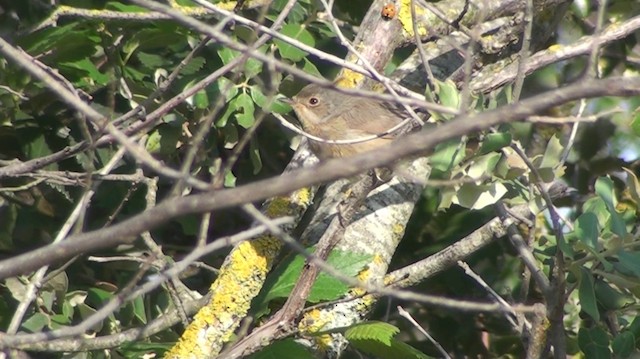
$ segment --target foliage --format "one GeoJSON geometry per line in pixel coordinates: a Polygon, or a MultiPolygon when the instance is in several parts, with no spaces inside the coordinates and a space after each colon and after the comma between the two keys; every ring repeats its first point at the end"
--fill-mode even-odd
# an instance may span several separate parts
{"type": "MultiPolygon", "coordinates": [[[[528,204],[538,214],[530,227],[521,226],[541,273],[565,291],[564,320],[568,352],[588,358],[627,358],[639,354],[640,321],[636,316],[640,287],[640,249],[638,245],[640,98],[602,97],[552,108],[537,120],[592,116],[598,120],[581,122],[571,143],[573,123],[537,123],[535,118],[438,144],[431,158],[431,185],[425,189],[390,266],[394,269],[418,262],[459,241],[494,217],[492,209],[499,200],[510,205],[528,204]],[[562,179],[576,191],[558,203],[563,219],[555,224],[535,183],[546,185],[562,179]],[[553,272],[561,258],[565,262],[558,278],[553,272]],[[527,154],[531,167],[520,158],[519,148],[527,154]]],[[[291,111],[279,95],[292,96],[303,86],[304,81],[213,40],[194,52],[204,36],[168,19],[134,20],[145,8],[114,1],[65,1],[52,6],[40,1],[0,3],[0,37],[24,51],[93,108],[140,145],[166,168],[181,170],[222,190],[282,174],[298,140],[271,116],[291,111]],[[78,16],[61,16],[56,25],[39,27],[58,6],[91,10],[78,16]],[[174,97],[188,93],[204,78],[235,62],[240,61],[208,85],[176,101],[174,97]],[[97,11],[115,11],[132,16],[115,19],[100,18],[97,11]]],[[[67,153],[21,173],[0,176],[0,249],[5,259],[50,243],[65,229],[75,233],[104,228],[123,221],[155,205],[198,190],[178,179],[164,176],[127,153],[108,174],[97,173],[117,156],[121,145],[9,58],[0,56],[0,168],[67,153]],[[96,192],[90,202],[80,202],[89,193],[96,192]],[[68,222],[79,208],[82,214],[68,222]]],[[[66,329],[92,317],[111,301],[123,299],[123,303],[81,332],[88,340],[144,326],[174,309],[176,299],[166,287],[124,300],[135,288],[157,278],[160,271],[188,255],[204,238],[219,239],[250,227],[250,219],[237,209],[215,211],[207,223],[200,214],[177,217],[148,233],[168,258],[161,258],[141,240],[71,260],[44,280],[16,329],[27,334],[66,329]]],[[[447,351],[455,356],[523,357],[525,344],[500,313],[468,313],[393,298],[381,300],[370,315],[372,321],[356,324],[342,331],[353,347],[344,357],[358,357],[359,353],[381,358],[438,356],[439,352],[396,313],[386,314],[386,300],[402,303],[447,351]]],[[[604,46],[595,64],[580,56],[539,68],[525,79],[522,97],[530,97],[574,81],[596,67],[601,78],[617,75],[638,76],[638,35],[630,35],[604,46]]],[[[545,295],[537,285],[523,280],[523,263],[509,241],[496,241],[466,258],[470,266],[498,293],[512,303],[541,303],[545,295]]],[[[297,1],[279,33],[323,52],[343,58],[347,54],[317,1],[297,1]]],[[[442,106],[479,113],[518,102],[512,82],[489,93],[466,93],[466,84],[443,77],[419,92],[433,91],[442,106]]],[[[317,77],[331,78],[340,70],[336,65],[280,39],[271,39],[254,50],[317,77]]],[[[289,294],[304,263],[301,256],[288,255],[281,259],[251,309],[259,318],[289,294]]],[[[414,292],[487,302],[487,292],[456,268],[450,268],[410,288],[414,292]]],[[[593,32],[598,3],[588,1],[572,3],[550,42],[567,47],[593,32]]],[[[107,346],[111,356],[135,357],[167,351],[179,338],[184,328],[176,325],[149,336],[139,337],[131,344],[107,346]]],[[[5,332],[29,289],[28,275],[4,279],[0,291],[0,328],[5,332]]],[[[218,273],[206,269],[222,265],[227,250],[204,256],[201,265],[183,272],[180,279],[192,290],[204,294],[218,273]]],[[[353,40],[370,2],[337,2],[333,10],[344,34],[353,40]]],[[[358,277],[373,258],[354,252],[334,251],[327,262],[348,277],[358,277]]],[[[318,279],[307,302],[315,304],[340,299],[350,286],[324,273],[318,279]]],[[[253,358],[312,357],[311,350],[290,338],[272,343],[253,358]]],[[[640,13],[640,7],[633,1],[612,0],[604,13],[605,24],[619,24],[640,13]]],[[[219,29],[240,44],[252,45],[262,33],[250,26],[229,22],[219,29]]],[[[278,0],[265,9],[240,9],[241,16],[269,25],[281,12],[286,1],[278,0]]],[[[432,113],[432,120],[442,124],[454,120],[452,114],[432,113]]],[[[484,56],[474,71],[487,67],[494,58],[484,56]]],[[[390,67],[396,67],[406,56],[400,49],[390,67]]],[[[91,346],[90,357],[102,357],[100,348],[91,346]]],[[[203,17],[213,25],[221,18],[203,17]]]]}

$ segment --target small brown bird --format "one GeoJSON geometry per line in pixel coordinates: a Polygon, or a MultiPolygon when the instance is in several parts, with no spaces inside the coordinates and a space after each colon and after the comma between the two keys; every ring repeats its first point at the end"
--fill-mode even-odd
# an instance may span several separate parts
{"type": "MultiPolygon", "coordinates": [[[[302,89],[299,93],[292,98],[285,101],[292,106],[305,132],[326,140],[354,140],[383,134],[398,125],[405,119],[409,117],[402,109],[389,103],[373,99],[346,95],[334,90],[311,84],[302,89]]],[[[413,126],[409,122],[406,127],[392,133],[368,141],[349,144],[333,144],[320,142],[310,139],[310,146],[315,155],[322,160],[350,156],[371,150],[390,143],[400,134],[405,133],[413,126]]]]}

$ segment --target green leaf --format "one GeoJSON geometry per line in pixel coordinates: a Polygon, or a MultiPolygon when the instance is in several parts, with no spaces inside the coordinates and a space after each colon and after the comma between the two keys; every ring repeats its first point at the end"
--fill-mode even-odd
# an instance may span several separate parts
{"type": "Polygon", "coordinates": [[[212,84],[207,87],[208,97],[214,99],[220,96],[224,96],[227,102],[236,97],[239,91],[235,84],[226,78],[221,77],[212,84]]]}
{"type": "Polygon", "coordinates": [[[187,75],[192,75],[196,73],[201,69],[203,68],[206,63],[206,62],[205,58],[201,57],[194,57],[192,60],[183,67],[180,73],[184,76],[187,75]]]}
{"type": "Polygon", "coordinates": [[[84,71],[89,78],[98,85],[104,85],[110,81],[110,76],[106,74],[101,73],[93,62],[89,58],[85,58],[80,60],[72,62],[59,63],[59,67],[62,69],[64,68],[81,70],[84,71]]]}
{"type": "Polygon", "coordinates": [[[579,289],[579,298],[581,307],[583,311],[591,316],[595,321],[600,321],[599,312],[596,301],[593,278],[590,272],[587,268],[581,267],[581,275],[579,289]]]}
{"type": "Polygon", "coordinates": [[[596,297],[599,304],[607,311],[618,310],[635,303],[633,296],[622,293],[612,287],[607,283],[600,279],[596,279],[594,288],[596,297]]]}
{"type": "Polygon", "coordinates": [[[585,212],[576,220],[575,227],[575,231],[577,236],[579,240],[589,247],[593,249],[597,249],[597,245],[600,232],[598,226],[598,220],[595,214],[589,212],[585,212]]]}
{"type": "Polygon", "coordinates": [[[159,153],[165,155],[170,155],[175,153],[181,134],[181,128],[176,126],[168,125],[163,125],[151,132],[145,144],[147,151],[151,153],[159,153]]]}
{"type": "Polygon", "coordinates": [[[582,327],[578,333],[578,343],[581,350],[585,355],[584,357],[588,359],[594,358],[595,359],[600,359],[611,358],[611,353],[609,349],[609,341],[607,333],[599,327],[587,328],[582,327]]]}
{"type": "Polygon", "coordinates": [[[93,287],[88,290],[87,296],[86,303],[91,303],[90,305],[95,308],[101,307],[103,303],[109,300],[113,297],[113,293],[100,288],[93,287]]]}
{"type": "Polygon", "coordinates": [[[137,296],[132,302],[134,315],[142,324],[146,324],[147,322],[147,314],[145,309],[144,298],[141,296],[137,296]]]}
{"type": "Polygon", "coordinates": [[[636,176],[634,172],[626,168],[622,168],[627,174],[625,182],[626,182],[626,187],[628,190],[631,197],[635,203],[636,207],[640,207],[640,182],[636,176]]]}
{"type": "Polygon", "coordinates": [[[640,136],[640,110],[636,109],[636,111],[634,111],[633,118],[630,123],[630,125],[631,129],[636,136],[640,136]]]}
{"type": "Polygon", "coordinates": [[[460,94],[455,84],[452,80],[448,79],[445,82],[437,81],[438,96],[442,105],[454,109],[459,109],[461,98],[460,94]]]}
{"type": "Polygon", "coordinates": [[[230,188],[235,187],[236,185],[236,177],[231,171],[227,171],[225,175],[224,184],[225,187],[230,188]]]}
{"type": "Polygon", "coordinates": [[[614,190],[614,186],[613,182],[610,178],[606,177],[599,177],[595,184],[595,191],[604,201],[609,207],[615,207],[616,201],[614,190]]]}
{"type": "Polygon", "coordinates": [[[500,182],[483,185],[477,185],[470,183],[463,184],[458,190],[456,195],[453,199],[453,202],[463,207],[471,209],[481,209],[487,206],[494,204],[507,193],[507,188],[500,182]]]}
{"type": "Polygon", "coordinates": [[[634,336],[635,337],[640,337],[640,316],[636,316],[626,329],[631,332],[634,336]]]}
{"type": "MultiPolygon", "coordinates": [[[[306,30],[304,26],[299,24],[285,24],[282,28],[280,32],[284,35],[291,37],[303,43],[312,47],[315,47],[315,40],[310,32],[306,30]]],[[[279,39],[273,39],[276,45],[280,54],[284,58],[289,59],[295,62],[302,60],[306,56],[306,52],[299,49],[279,39]]]]}
{"type": "MultiPolygon", "coordinates": [[[[266,303],[277,298],[284,298],[288,297],[296,282],[299,277],[305,261],[304,256],[298,255],[293,258],[285,259],[274,271],[263,288],[263,293],[259,302],[266,303]]],[[[371,255],[356,254],[356,253],[333,250],[326,263],[343,274],[350,277],[354,277],[371,261],[371,255]]],[[[324,300],[330,300],[337,299],[347,291],[348,286],[337,279],[328,274],[321,272],[315,282],[307,300],[312,303],[324,300]]]]}
{"type": "MultiPolygon", "coordinates": [[[[250,79],[256,76],[262,72],[263,67],[263,63],[259,60],[252,57],[249,57],[245,62],[243,74],[246,79],[250,79]]],[[[259,49],[260,52],[265,53],[264,46],[259,49]]]]}
{"type": "Polygon", "coordinates": [[[504,147],[509,146],[512,140],[512,135],[508,132],[501,132],[499,133],[490,133],[486,135],[483,141],[480,149],[478,154],[484,154],[496,151],[504,147]]]}
{"type": "Polygon", "coordinates": [[[146,141],[145,146],[146,151],[150,153],[158,153],[160,150],[160,142],[161,136],[158,130],[153,130],[149,135],[146,141]]]}
{"type": "Polygon", "coordinates": [[[166,58],[157,54],[142,52],[143,51],[138,51],[134,54],[143,66],[149,69],[154,70],[159,67],[163,67],[166,62],[166,58]]]}
{"type": "Polygon", "coordinates": [[[196,108],[200,109],[204,109],[208,108],[210,102],[208,97],[207,94],[206,90],[203,89],[196,92],[193,97],[193,103],[196,108]]]}
{"type": "Polygon", "coordinates": [[[49,317],[44,314],[40,312],[36,312],[35,314],[26,320],[22,323],[22,327],[29,332],[35,333],[37,332],[41,332],[44,328],[48,326],[49,322],[49,317]]]}
{"type": "Polygon", "coordinates": [[[555,135],[550,138],[539,166],[540,169],[545,168],[555,168],[558,164],[560,160],[561,155],[564,149],[557,136],[555,135]]]}
{"type": "Polygon", "coordinates": [[[308,359],[315,359],[316,357],[305,347],[297,343],[292,339],[285,339],[271,344],[261,351],[247,357],[250,359],[281,359],[285,358],[308,359]]]}
{"type": "Polygon", "coordinates": [[[230,125],[225,127],[223,132],[224,136],[224,148],[227,149],[231,149],[235,147],[235,146],[238,142],[238,131],[235,125],[230,125]]]}
{"type": "Polygon", "coordinates": [[[288,105],[278,101],[272,100],[268,106],[267,101],[267,97],[262,93],[261,89],[257,86],[250,86],[250,95],[253,100],[260,108],[266,112],[274,112],[282,114],[287,113],[291,111],[291,107],[288,105]]]}
{"type": "Polygon", "coordinates": [[[597,216],[599,226],[601,228],[606,224],[610,217],[610,214],[604,201],[599,197],[592,197],[585,202],[583,206],[583,211],[586,212],[592,213],[597,216]]]}
{"type": "Polygon", "coordinates": [[[636,277],[640,278],[640,253],[636,252],[630,252],[625,250],[621,250],[617,253],[620,264],[625,268],[633,273],[636,277]]]}
{"type": "Polygon", "coordinates": [[[370,321],[368,322],[360,323],[350,327],[343,333],[348,340],[375,340],[385,344],[390,345],[394,336],[400,332],[398,328],[388,323],[375,321],[370,321]]]}
{"type": "Polygon", "coordinates": [[[76,31],[79,26],[80,22],[72,22],[68,24],[60,26],[46,28],[34,33],[25,36],[21,38],[18,44],[27,52],[32,55],[36,55],[44,52],[56,46],[56,44],[59,40],[76,31]]]}
{"type": "Polygon", "coordinates": [[[125,12],[148,12],[148,10],[142,7],[136,6],[137,5],[132,5],[124,4],[120,2],[107,2],[105,5],[105,9],[118,10],[116,11],[125,12]]]}
{"type": "Polygon", "coordinates": [[[250,157],[253,167],[253,173],[254,175],[260,172],[263,166],[256,138],[252,137],[250,141],[250,147],[249,149],[250,157]]]}
{"type": "Polygon", "coordinates": [[[596,181],[595,188],[596,193],[601,197],[606,205],[610,215],[611,224],[610,231],[622,238],[627,236],[627,230],[624,221],[620,215],[616,210],[616,200],[613,181],[607,177],[601,177],[596,181]]]}
{"type": "Polygon", "coordinates": [[[229,48],[224,47],[217,50],[218,55],[222,61],[225,66],[239,56],[241,56],[241,54],[239,51],[233,50],[229,48]]]}
{"type": "Polygon", "coordinates": [[[306,58],[304,58],[303,61],[303,71],[308,74],[313,75],[317,77],[323,77],[322,75],[315,65],[310,61],[306,58]]]}
{"type": "Polygon", "coordinates": [[[40,305],[45,308],[46,308],[47,312],[52,312],[53,306],[53,304],[56,298],[55,295],[56,294],[52,291],[41,291],[40,294],[40,305]]]}
{"type": "MultiPolygon", "coordinates": [[[[34,158],[43,157],[52,153],[52,152],[44,136],[45,135],[40,135],[29,142],[23,147],[23,151],[24,151],[27,158],[34,158]]],[[[52,170],[58,170],[58,163],[53,163],[45,167],[45,169],[52,170]]]]}
{"type": "Polygon", "coordinates": [[[239,125],[245,128],[250,128],[255,122],[254,110],[255,111],[254,103],[250,95],[246,93],[242,93],[233,100],[235,105],[237,113],[235,115],[236,120],[239,125]]]}
{"type": "Polygon", "coordinates": [[[612,340],[611,346],[616,358],[626,358],[630,357],[635,348],[635,343],[636,339],[632,332],[628,331],[624,331],[618,335],[612,340]]]}
{"type": "Polygon", "coordinates": [[[388,359],[405,358],[428,359],[428,356],[412,347],[394,338],[399,331],[399,329],[389,324],[380,322],[368,322],[355,325],[347,329],[344,335],[349,340],[350,344],[359,350],[375,356],[377,358],[388,359]]]}
{"type": "Polygon", "coordinates": [[[490,177],[502,156],[500,153],[495,152],[491,152],[484,155],[480,156],[473,161],[469,166],[469,168],[465,171],[468,176],[472,178],[481,178],[484,176],[488,176],[490,177]]]}
{"type": "Polygon", "coordinates": [[[464,159],[466,145],[458,140],[443,143],[436,146],[434,154],[430,158],[431,164],[434,170],[438,170],[442,172],[448,172],[461,161],[464,159]]]}

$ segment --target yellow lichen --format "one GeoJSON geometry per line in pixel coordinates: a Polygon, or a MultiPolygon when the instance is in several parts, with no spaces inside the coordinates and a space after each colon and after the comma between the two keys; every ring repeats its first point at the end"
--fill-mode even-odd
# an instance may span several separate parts
{"type": "MultiPolygon", "coordinates": [[[[403,31],[410,37],[414,37],[414,32],[411,13],[411,0],[401,0],[400,3],[398,15],[397,14],[398,19],[402,25],[403,31]]],[[[425,14],[425,10],[420,6],[416,6],[415,10],[417,18],[416,21],[418,31],[418,35],[422,37],[428,34],[426,27],[421,19],[423,19],[425,14]]]]}
{"type": "Polygon", "coordinates": [[[347,69],[343,69],[340,75],[336,80],[335,83],[337,87],[346,88],[356,88],[359,83],[363,81],[365,77],[360,73],[347,69]]]}
{"type": "Polygon", "coordinates": [[[562,46],[558,44],[553,44],[555,45],[551,45],[548,49],[548,51],[553,52],[557,52],[561,50],[562,48],[562,46]]]}
{"type": "Polygon", "coordinates": [[[310,334],[316,333],[323,329],[329,320],[326,316],[326,312],[324,319],[322,316],[323,312],[317,309],[315,309],[306,313],[300,322],[298,328],[301,333],[310,334]]]}
{"type": "Polygon", "coordinates": [[[167,358],[203,357],[212,351],[213,343],[219,345],[230,340],[237,323],[233,318],[244,317],[249,309],[252,300],[260,289],[276,255],[279,251],[281,243],[278,239],[272,236],[265,236],[258,239],[241,243],[233,250],[215,282],[211,286],[210,290],[213,294],[211,301],[196,314],[193,321],[186,329],[179,341],[167,354],[167,358]]]}
{"type": "Polygon", "coordinates": [[[272,199],[268,204],[265,213],[269,218],[275,218],[283,216],[290,215],[291,213],[291,201],[289,197],[280,196],[272,199]]]}

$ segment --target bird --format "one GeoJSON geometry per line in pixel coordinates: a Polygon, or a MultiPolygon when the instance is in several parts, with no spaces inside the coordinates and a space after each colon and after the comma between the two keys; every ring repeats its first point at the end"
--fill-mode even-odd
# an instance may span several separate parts
{"type": "Polygon", "coordinates": [[[397,131],[388,133],[410,116],[401,108],[391,103],[375,99],[350,95],[339,92],[334,89],[320,86],[316,84],[306,85],[297,95],[283,101],[291,105],[304,131],[314,136],[327,140],[355,140],[374,136],[378,137],[362,142],[343,144],[328,143],[310,139],[310,147],[312,151],[321,161],[330,159],[348,157],[390,144],[394,140],[400,135],[411,130],[413,126],[410,122],[397,131]]]}

